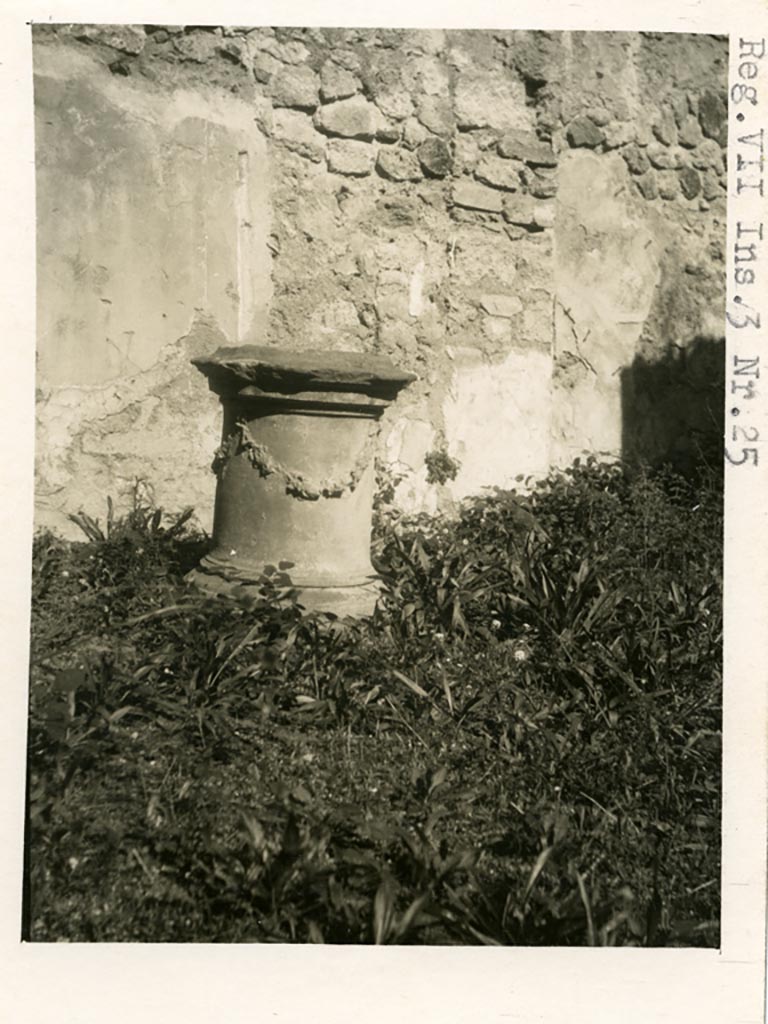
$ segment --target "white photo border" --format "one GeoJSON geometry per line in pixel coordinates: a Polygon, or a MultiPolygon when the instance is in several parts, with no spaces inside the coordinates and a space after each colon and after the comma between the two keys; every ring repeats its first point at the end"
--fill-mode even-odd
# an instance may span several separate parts
{"type": "MultiPolygon", "coordinates": [[[[214,6],[189,0],[138,0],[49,2],[5,0],[0,17],[0,150],[3,168],[0,210],[6,260],[0,280],[5,331],[4,365],[0,380],[0,412],[4,450],[0,487],[0,600],[5,702],[0,722],[2,776],[0,812],[0,1009],[5,1019],[30,1024],[101,1024],[104,1020],[170,1024],[255,1021],[284,1024],[410,1021],[599,1024],[695,1021],[699,1024],[757,1024],[765,1019],[768,568],[766,537],[768,450],[758,441],[758,464],[726,465],[726,516],[723,879],[721,950],[407,948],[114,944],[70,945],[22,944],[20,936],[34,440],[35,336],[34,159],[30,21],[41,22],[395,26],[426,28],[525,28],[549,30],[703,32],[730,36],[730,83],[755,86],[758,102],[730,102],[727,304],[732,320],[726,333],[727,387],[733,382],[734,359],[761,357],[764,374],[749,405],[749,423],[768,439],[768,270],[768,205],[757,189],[736,191],[741,133],[768,129],[768,7],[759,0],[593,2],[429,3],[398,0],[366,7],[348,0],[266,0],[258,5],[224,0],[214,6]],[[755,261],[756,284],[740,291],[734,277],[737,224],[766,227],[755,261]],[[742,40],[767,43],[754,78],[744,68],[742,40]],[[749,331],[732,325],[744,308],[736,296],[762,313],[761,327],[749,331]]],[[[731,408],[743,391],[726,397],[726,431],[734,425],[731,408]]]]}

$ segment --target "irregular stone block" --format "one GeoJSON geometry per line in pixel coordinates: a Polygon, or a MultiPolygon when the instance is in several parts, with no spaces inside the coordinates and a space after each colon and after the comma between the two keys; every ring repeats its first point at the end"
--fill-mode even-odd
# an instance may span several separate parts
{"type": "Polygon", "coordinates": [[[217,48],[220,53],[232,62],[240,65],[248,69],[252,68],[249,50],[244,41],[236,38],[227,38],[217,48]]]}
{"type": "Polygon", "coordinates": [[[512,191],[517,191],[520,186],[520,171],[523,165],[515,161],[489,155],[485,155],[478,165],[475,171],[475,177],[482,182],[496,188],[512,191]]]}
{"type": "Polygon", "coordinates": [[[253,73],[254,77],[259,83],[266,84],[270,81],[271,77],[279,71],[283,66],[276,58],[265,52],[257,52],[253,59],[253,73]]]}
{"type": "Polygon", "coordinates": [[[680,185],[684,196],[688,199],[692,199],[698,195],[701,189],[701,180],[697,171],[689,166],[681,170],[679,174],[680,185]]]}
{"type": "Polygon", "coordinates": [[[679,130],[679,141],[680,145],[690,149],[693,149],[701,143],[704,137],[701,127],[697,118],[692,115],[687,115],[681,122],[679,130]]]}
{"type": "Polygon", "coordinates": [[[640,118],[635,125],[635,140],[639,146],[646,147],[654,142],[654,137],[649,124],[640,118]]]}
{"type": "Polygon", "coordinates": [[[470,134],[459,134],[454,141],[454,154],[455,168],[457,172],[467,171],[471,172],[476,166],[480,158],[480,148],[476,140],[470,134]]]}
{"type": "Polygon", "coordinates": [[[403,148],[382,148],[379,152],[375,167],[383,176],[395,181],[418,181],[424,176],[418,160],[413,152],[403,148]]]}
{"type": "Polygon", "coordinates": [[[411,117],[406,120],[402,130],[402,140],[404,145],[411,149],[415,149],[427,138],[429,134],[426,128],[414,117],[411,117]]]}
{"type": "Polygon", "coordinates": [[[537,227],[536,210],[538,205],[531,196],[523,195],[507,196],[504,201],[504,217],[509,223],[527,227],[537,227]]]}
{"type": "Polygon", "coordinates": [[[461,181],[454,185],[452,193],[452,201],[455,206],[497,213],[501,213],[503,208],[503,197],[498,191],[480,184],[468,181],[461,181]]]}
{"type": "Polygon", "coordinates": [[[422,98],[418,106],[416,115],[421,124],[431,131],[438,135],[449,135],[454,132],[456,123],[452,105],[448,98],[441,96],[427,96],[422,98]]]}
{"type": "Polygon", "coordinates": [[[329,171],[351,176],[364,176],[370,174],[373,168],[375,153],[374,147],[365,142],[343,139],[331,139],[327,146],[327,158],[329,171]]]}
{"type": "Polygon", "coordinates": [[[705,90],[699,99],[699,121],[704,135],[708,138],[717,139],[720,133],[721,129],[727,118],[727,107],[719,95],[711,90],[705,90]]]}
{"type": "Polygon", "coordinates": [[[604,142],[605,138],[604,132],[589,118],[582,115],[572,120],[566,130],[566,137],[570,145],[575,148],[579,147],[594,148],[604,142]]]}
{"type": "Polygon", "coordinates": [[[517,30],[514,34],[509,44],[512,64],[523,78],[538,86],[544,85],[554,76],[556,77],[562,62],[562,42],[559,33],[550,34],[542,31],[517,30]]]}
{"type": "Polygon", "coordinates": [[[178,54],[180,60],[198,63],[204,63],[214,57],[219,44],[219,37],[210,32],[204,31],[198,31],[175,36],[173,40],[174,51],[178,54]]]}
{"type": "Polygon", "coordinates": [[[405,89],[414,96],[425,95],[439,97],[447,97],[449,93],[450,77],[448,70],[441,60],[433,56],[423,56],[410,59],[401,70],[401,75],[405,89]]]}
{"type": "Polygon", "coordinates": [[[611,120],[611,115],[609,111],[603,107],[589,107],[584,113],[594,124],[600,127],[605,127],[611,120]]]}
{"type": "Polygon", "coordinates": [[[723,154],[720,146],[714,139],[704,139],[696,148],[691,156],[691,162],[694,167],[701,170],[712,168],[719,174],[725,169],[725,163],[723,154]]]}
{"type": "Polygon", "coordinates": [[[246,41],[248,48],[254,56],[258,52],[265,52],[284,64],[299,65],[305,64],[310,55],[309,51],[303,43],[293,40],[283,43],[279,42],[272,31],[265,29],[258,29],[249,32],[246,41]]]}
{"type": "Polygon", "coordinates": [[[324,139],[314,130],[311,119],[308,115],[299,111],[286,108],[281,108],[274,111],[272,122],[272,129],[273,137],[292,151],[314,162],[321,162],[325,156],[324,139]]]}
{"type": "Polygon", "coordinates": [[[545,199],[553,198],[557,192],[557,179],[555,173],[542,173],[526,167],[521,170],[520,175],[521,180],[525,185],[529,193],[536,198],[545,199]]]}
{"type": "Polygon", "coordinates": [[[487,294],[480,297],[480,305],[482,309],[492,317],[508,318],[511,319],[518,315],[523,309],[523,305],[520,299],[516,296],[493,294],[487,294]]]}
{"type": "Polygon", "coordinates": [[[553,167],[557,165],[557,158],[550,144],[540,141],[533,132],[515,131],[504,135],[498,144],[498,152],[502,157],[522,161],[532,166],[544,166],[553,167]]]}
{"type": "Polygon", "coordinates": [[[677,128],[673,114],[670,108],[665,107],[660,116],[652,123],[652,131],[657,140],[664,145],[669,146],[677,144],[677,128]]]}
{"type": "Polygon", "coordinates": [[[401,133],[400,125],[390,122],[378,108],[373,106],[373,122],[375,138],[380,141],[389,143],[393,143],[399,141],[401,133]]]}
{"type": "Polygon", "coordinates": [[[702,173],[702,192],[704,200],[711,201],[722,195],[718,175],[714,169],[708,168],[702,173]]]}
{"type": "Polygon", "coordinates": [[[457,124],[463,128],[474,128],[491,127],[501,131],[530,128],[531,116],[526,104],[524,84],[506,73],[498,72],[479,72],[465,71],[459,76],[455,91],[455,109],[457,124]]]}
{"type": "Polygon", "coordinates": [[[409,91],[405,88],[400,76],[399,59],[378,53],[373,58],[372,62],[366,67],[363,78],[366,91],[370,98],[386,116],[401,121],[412,113],[413,103],[409,91]]]}
{"type": "Polygon", "coordinates": [[[451,172],[453,165],[450,149],[444,141],[438,138],[427,138],[419,147],[417,154],[422,167],[428,176],[440,178],[446,176],[451,172]]]}
{"type": "Polygon", "coordinates": [[[648,159],[653,167],[664,170],[671,169],[676,166],[674,152],[659,142],[653,142],[645,150],[648,159]]]}
{"type": "Polygon", "coordinates": [[[649,169],[650,163],[647,155],[645,151],[633,143],[622,150],[622,155],[631,173],[635,175],[643,174],[649,169]]]}
{"type": "Polygon", "coordinates": [[[143,27],[130,25],[82,25],[76,27],[73,33],[75,37],[82,40],[101,44],[130,55],[138,55],[143,50],[146,40],[146,34],[143,27]]]}
{"type": "Polygon", "coordinates": [[[359,75],[361,68],[361,63],[360,59],[354,50],[342,48],[334,46],[333,51],[333,62],[346,70],[359,75]]]}
{"type": "Polygon", "coordinates": [[[649,170],[642,175],[636,178],[635,184],[643,197],[648,200],[655,200],[658,196],[658,185],[655,172],[653,170],[649,170]]]}
{"type": "Polygon", "coordinates": [[[277,107],[284,107],[312,111],[317,107],[319,100],[319,80],[317,75],[311,68],[304,66],[282,68],[272,79],[270,87],[273,103],[277,107]]]}
{"type": "Polygon", "coordinates": [[[403,120],[413,113],[413,104],[410,95],[400,86],[390,91],[376,93],[375,102],[380,111],[386,116],[395,120],[403,120]]]}
{"type": "Polygon", "coordinates": [[[671,171],[665,170],[658,175],[658,191],[661,198],[667,200],[673,200],[681,193],[681,183],[678,175],[671,171]]]}
{"type": "Polygon", "coordinates": [[[605,137],[604,145],[606,149],[616,149],[634,142],[636,137],[636,127],[634,123],[630,122],[612,122],[604,127],[605,137]]]}
{"type": "Polygon", "coordinates": [[[676,125],[679,130],[688,113],[688,101],[687,96],[681,93],[676,93],[671,97],[670,102],[676,125]]]}
{"type": "Polygon", "coordinates": [[[321,106],[315,115],[314,123],[318,130],[326,134],[349,138],[373,139],[375,132],[374,106],[361,96],[356,96],[321,106]]]}
{"type": "Polygon", "coordinates": [[[329,59],[323,65],[320,75],[320,96],[324,102],[343,99],[355,95],[362,85],[356,75],[329,59]]]}

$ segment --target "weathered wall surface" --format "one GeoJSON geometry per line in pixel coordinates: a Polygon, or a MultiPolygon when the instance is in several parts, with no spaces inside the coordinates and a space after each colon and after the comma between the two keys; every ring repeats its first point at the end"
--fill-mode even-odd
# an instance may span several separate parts
{"type": "Polygon", "coordinates": [[[396,494],[405,508],[436,508],[477,490],[566,463],[585,449],[659,456],[674,437],[684,448],[703,423],[701,392],[712,382],[705,369],[693,377],[680,353],[709,351],[723,335],[725,41],[711,37],[509,32],[223,29],[61,26],[35,31],[38,162],[38,522],[66,532],[68,511],[101,512],[107,494],[122,498],[135,477],[147,478],[166,507],[194,504],[209,526],[214,486],[208,464],[218,440],[218,410],[188,358],[225,341],[383,352],[420,376],[390,414],[381,455],[402,479],[396,494]],[[454,480],[433,480],[424,457],[447,453],[459,467],[454,480]]]}

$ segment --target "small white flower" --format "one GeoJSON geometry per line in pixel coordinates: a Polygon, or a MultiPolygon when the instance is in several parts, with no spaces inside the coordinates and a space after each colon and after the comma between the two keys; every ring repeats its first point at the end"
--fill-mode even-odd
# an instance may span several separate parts
{"type": "Polygon", "coordinates": [[[68,578],[70,575],[69,571],[65,570],[63,570],[61,574],[63,577],[68,578]]]}
{"type": "Polygon", "coordinates": [[[522,662],[527,661],[529,656],[527,651],[522,648],[516,648],[513,654],[513,659],[517,662],[522,662]]]}
{"type": "Polygon", "coordinates": [[[494,618],[491,622],[491,626],[492,630],[496,631],[500,629],[501,628],[501,624],[500,620],[494,618]]]}

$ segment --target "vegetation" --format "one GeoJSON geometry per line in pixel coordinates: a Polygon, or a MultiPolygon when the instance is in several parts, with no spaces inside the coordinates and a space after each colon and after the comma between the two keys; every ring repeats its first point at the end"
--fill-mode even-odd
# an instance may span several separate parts
{"type": "Polygon", "coordinates": [[[206,546],[190,529],[190,512],[170,518],[137,495],[130,515],[101,524],[80,513],[85,543],[67,543],[45,532],[35,538],[29,747],[28,856],[25,935],[40,941],[166,941],[715,946],[719,943],[719,888],[722,490],[717,479],[687,481],[670,473],[634,473],[588,460],[522,494],[502,491],[466,502],[455,520],[399,517],[385,499],[377,506],[374,554],[385,588],[372,620],[339,620],[328,614],[303,614],[277,570],[257,596],[205,597],[182,582],[206,546]]]}

